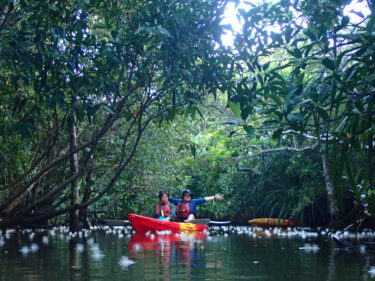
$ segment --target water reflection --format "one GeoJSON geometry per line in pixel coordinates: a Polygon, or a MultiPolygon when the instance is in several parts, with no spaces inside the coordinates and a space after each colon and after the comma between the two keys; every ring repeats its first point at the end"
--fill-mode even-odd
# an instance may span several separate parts
{"type": "Polygon", "coordinates": [[[182,232],[184,233],[151,234],[137,233],[132,236],[129,243],[130,257],[137,259],[154,258],[156,259],[155,263],[160,265],[160,269],[159,276],[164,276],[161,280],[170,280],[168,276],[179,270],[183,275],[188,276],[191,274],[190,268],[205,268],[206,266],[204,256],[201,252],[204,248],[203,242],[207,239],[206,233],[202,232],[182,232]]]}
{"type": "Polygon", "coordinates": [[[81,278],[82,262],[83,264],[85,258],[83,254],[84,247],[83,244],[79,243],[77,238],[74,238],[69,241],[69,272],[70,280],[74,281],[77,280],[81,279],[81,278]]]}
{"type": "Polygon", "coordinates": [[[123,230],[100,231],[91,231],[86,235],[77,235],[73,237],[69,233],[24,231],[3,232],[0,236],[0,281],[38,281],[43,280],[64,281],[88,280],[92,281],[111,280],[244,280],[295,281],[299,280],[340,281],[364,281],[375,280],[375,250],[371,241],[349,240],[353,246],[350,250],[343,250],[327,236],[296,238],[283,238],[272,236],[268,233],[243,232],[232,233],[219,230],[214,234],[207,234],[200,232],[194,232],[178,234],[170,233],[144,235],[140,234],[131,235],[123,230]]]}

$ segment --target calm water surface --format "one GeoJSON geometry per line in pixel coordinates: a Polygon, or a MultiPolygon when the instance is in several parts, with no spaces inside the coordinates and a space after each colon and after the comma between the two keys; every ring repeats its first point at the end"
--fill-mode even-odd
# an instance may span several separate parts
{"type": "Polygon", "coordinates": [[[292,238],[268,237],[261,233],[253,234],[224,233],[220,231],[206,235],[199,234],[167,235],[130,235],[125,228],[110,232],[102,230],[89,232],[85,237],[74,237],[56,232],[14,232],[0,235],[0,281],[25,281],[108,280],[261,280],[284,281],[307,280],[347,281],[375,280],[369,272],[370,268],[375,265],[375,249],[361,247],[352,251],[339,251],[336,244],[325,236],[310,238],[292,238]]]}

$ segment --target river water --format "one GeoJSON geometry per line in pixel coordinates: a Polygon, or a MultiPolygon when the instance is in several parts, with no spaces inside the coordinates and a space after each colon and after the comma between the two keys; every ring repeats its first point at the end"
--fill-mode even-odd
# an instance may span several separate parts
{"type": "Polygon", "coordinates": [[[0,281],[24,281],[109,280],[255,280],[286,281],[309,280],[346,281],[375,280],[375,251],[371,243],[367,243],[373,234],[367,234],[366,244],[358,238],[350,241],[357,246],[349,250],[339,250],[337,244],[327,235],[307,230],[288,230],[262,231],[248,227],[239,227],[211,228],[209,233],[183,233],[179,235],[171,233],[149,234],[135,234],[129,228],[101,229],[83,232],[73,235],[68,233],[66,229],[60,228],[49,231],[7,231],[0,235],[0,281]]]}

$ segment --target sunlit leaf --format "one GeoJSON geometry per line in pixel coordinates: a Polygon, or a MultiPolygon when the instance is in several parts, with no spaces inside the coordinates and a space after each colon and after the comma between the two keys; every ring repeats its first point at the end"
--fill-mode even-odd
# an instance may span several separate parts
{"type": "Polygon", "coordinates": [[[240,105],[239,103],[235,103],[231,101],[228,101],[228,105],[229,107],[232,111],[235,117],[239,118],[240,120],[241,118],[241,112],[240,105]]]}

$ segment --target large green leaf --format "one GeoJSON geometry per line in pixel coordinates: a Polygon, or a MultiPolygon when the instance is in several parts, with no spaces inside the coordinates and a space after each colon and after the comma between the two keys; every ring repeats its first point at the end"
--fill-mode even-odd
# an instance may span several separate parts
{"type": "Polygon", "coordinates": [[[335,65],[334,61],[329,58],[325,58],[322,60],[322,64],[331,70],[335,70],[335,65]]]}
{"type": "Polygon", "coordinates": [[[301,122],[305,120],[305,119],[304,115],[303,115],[299,113],[291,113],[289,114],[288,114],[287,118],[292,121],[294,121],[301,122]]]}
{"type": "Polygon", "coordinates": [[[283,128],[278,128],[280,129],[275,130],[272,135],[272,138],[275,139],[279,139],[282,134],[283,130],[283,128]]]}
{"type": "Polygon", "coordinates": [[[248,139],[249,138],[253,136],[255,132],[255,128],[253,126],[249,125],[246,125],[243,127],[247,134],[248,139]]]}
{"type": "Polygon", "coordinates": [[[232,111],[235,117],[236,117],[240,119],[241,119],[241,114],[240,103],[236,102],[238,103],[231,102],[233,101],[228,101],[228,105],[229,107],[232,111]]]}

